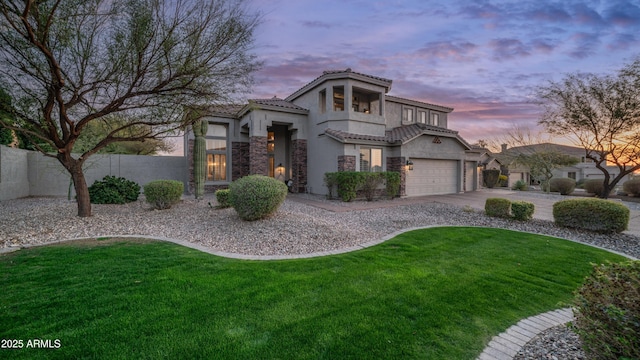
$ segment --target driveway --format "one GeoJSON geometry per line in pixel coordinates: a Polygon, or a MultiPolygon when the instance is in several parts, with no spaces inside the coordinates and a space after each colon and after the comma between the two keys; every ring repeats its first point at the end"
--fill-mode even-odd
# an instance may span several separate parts
{"type": "MultiPolygon", "coordinates": [[[[395,199],[390,201],[374,201],[370,202],[360,201],[345,203],[338,201],[324,201],[321,197],[303,194],[288,197],[294,200],[335,212],[372,209],[407,205],[425,202],[435,202],[456,205],[462,207],[466,206],[483,211],[487,198],[497,197],[506,198],[512,201],[527,201],[533,203],[535,207],[534,218],[553,221],[553,203],[568,198],[567,196],[529,192],[516,191],[504,189],[481,189],[476,191],[457,194],[423,196],[417,197],[395,199]]],[[[630,208],[631,214],[628,229],[625,233],[640,237],[640,203],[621,202],[630,208]]]]}

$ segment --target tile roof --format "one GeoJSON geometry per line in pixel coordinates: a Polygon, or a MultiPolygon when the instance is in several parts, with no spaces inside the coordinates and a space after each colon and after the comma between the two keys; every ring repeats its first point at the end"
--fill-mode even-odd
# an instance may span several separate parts
{"type": "Polygon", "coordinates": [[[340,141],[354,140],[378,142],[382,142],[392,144],[396,143],[399,144],[405,143],[424,134],[431,134],[438,133],[452,137],[457,137],[458,132],[452,130],[424,124],[413,124],[394,128],[385,132],[385,136],[381,136],[357,134],[331,129],[326,129],[324,133],[340,141]]]}
{"type": "Polygon", "coordinates": [[[209,110],[213,116],[217,115],[228,116],[236,117],[240,111],[245,105],[225,104],[220,104],[222,105],[217,105],[209,107],[209,110]]]}
{"type": "Polygon", "coordinates": [[[294,110],[309,111],[306,109],[296,105],[291,102],[275,97],[274,97],[270,99],[249,99],[249,103],[266,106],[272,106],[281,108],[286,109],[294,110]]]}
{"type": "Polygon", "coordinates": [[[344,70],[329,70],[323,71],[322,75],[319,76],[303,86],[294,92],[285,99],[289,100],[293,100],[320,84],[327,79],[334,79],[342,77],[347,78],[361,78],[358,80],[366,81],[366,79],[370,79],[369,81],[385,88],[387,93],[391,88],[392,81],[393,80],[352,71],[351,67],[344,70]]]}
{"type": "Polygon", "coordinates": [[[394,101],[407,104],[416,104],[421,105],[427,107],[433,107],[438,108],[446,112],[451,112],[454,110],[453,108],[441,105],[433,104],[421,101],[410,99],[398,97],[396,96],[387,95],[386,94],[385,99],[389,101],[394,101]]]}
{"type": "Polygon", "coordinates": [[[373,79],[385,82],[390,82],[391,84],[392,80],[380,77],[370,75],[358,72],[352,71],[351,67],[346,69],[347,70],[327,70],[323,71],[323,75],[334,74],[347,73],[351,73],[359,75],[373,79]]]}

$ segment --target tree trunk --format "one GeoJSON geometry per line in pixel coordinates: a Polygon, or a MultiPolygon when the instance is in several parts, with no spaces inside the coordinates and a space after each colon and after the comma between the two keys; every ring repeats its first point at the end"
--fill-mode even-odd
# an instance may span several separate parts
{"type": "Polygon", "coordinates": [[[88,217],[92,216],[91,206],[87,183],[82,169],[84,161],[74,159],[70,156],[66,156],[60,153],[57,157],[59,161],[69,172],[73,181],[75,191],[79,217],[88,217]]]}

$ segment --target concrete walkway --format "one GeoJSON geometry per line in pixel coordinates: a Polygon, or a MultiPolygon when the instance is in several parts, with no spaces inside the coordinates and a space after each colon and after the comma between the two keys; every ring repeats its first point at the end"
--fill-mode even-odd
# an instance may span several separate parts
{"type": "Polygon", "coordinates": [[[568,323],[574,319],[573,313],[570,308],[565,308],[533,316],[525,319],[512,326],[504,332],[493,338],[477,359],[478,360],[511,360],[520,350],[527,343],[538,334],[550,328],[568,323]]]}

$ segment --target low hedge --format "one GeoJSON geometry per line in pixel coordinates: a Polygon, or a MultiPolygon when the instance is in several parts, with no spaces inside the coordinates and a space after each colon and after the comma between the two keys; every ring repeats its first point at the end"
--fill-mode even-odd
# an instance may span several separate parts
{"type": "Polygon", "coordinates": [[[512,215],[515,220],[526,221],[532,219],[535,208],[534,204],[529,202],[523,201],[515,201],[511,203],[511,211],[512,215]]]}
{"type": "Polygon", "coordinates": [[[507,199],[501,198],[488,198],[485,203],[485,212],[487,216],[498,217],[502,217],[506,218],[510,217],[511,207],[511,201],[507,199]]]}
{"type": "Polygon", "coordinates": [[[628,261],[630,262],[595,265],[591,274],[577,292],[574,301],[575,319],[573,323],[573,328],[583,341],[583,347],[588,358],[599,359],[640,359],[640,303],[640,261],[628,261]]]}
{"type": "Polygon", "coordinates": [[[337,187],[337,195],[345,202],[351,202],[359,196],[363,196],[369,201],[380,195],[379,186],[385,185],[384,193],[389,199],[398,196],[400,188],[400,173],[392,171],[382,172],[367,172],[341,171],[337,172],[325,173],[324,178],[324,182],[328,189],[328,198],[333,198],[333,189],[337,187]]]}
{"type": "Polygon", "coordinates": [[[592,198],[585,199],[568,199],[557,202],[553,205],[553,215],[555,223],[560,226],[587,230],[605,233],[619,233],[627,229],[630,216],[630,210],[622,204],[607,200],[592,198]]]}
{"type": "Polygon", "coordinates": [[[231,204],[229,199],[230,193],[229,189],[220,189],[215,192],[216,199],[218,203],[218,208],[226,208],[231,207],[231,204]]]}
{"type": "Polygon", "coordinates": [[[604,189],[604,186],[603,179],[587,179],[582,184],[584,189],[587,193],[594,194],[601,194],[604,189]]]}
{"type": "Polygon", "coordinates": [[[147,202],[151,204],[154,208],[159,210],[168,209],[173,205],[179,202],[184,192],[184,185],[181,181],[173,180],[156,180],[150,182],[144,186],[144,194],[147,202]]]}
{"type": "Polygon", "coordinates": [[[569,195],[575,190],[576,186],[576,180],[569,178],[552,178],[549,182],[551,192],[558,192],[562,195],[569,195]]]}
{"type": "Polygon", "coordinates": [[[229,187],[229,201],[242,220],[251,221],[262,219],[274,213],[284,201],[288,192],[288,188],[286,184],[273,178],[261,175],[250,175],[241,178],[231,183],[229,187]]]}
{"type": "Polygon", "coordinates": [[[623,188],[624,192],[630,195],[636,196],[640,196],[640,178],[635,179],[629,180],[623,183],[623,188]]]}

